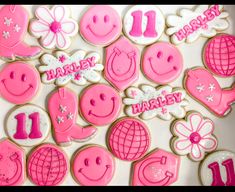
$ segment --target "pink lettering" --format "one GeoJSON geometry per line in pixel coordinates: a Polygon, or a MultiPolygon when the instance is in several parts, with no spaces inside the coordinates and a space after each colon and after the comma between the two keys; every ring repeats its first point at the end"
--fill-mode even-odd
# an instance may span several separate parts
{"type": "Polygon", "coordinates": [[[166,104],[169,105],[175,104],[174,103],[174,98],[172,94],[169,94],[165,96],[166,100],[166,104]]]}
{"type": "Polygon", "coordinates": [[[140,104],[133,104],[132,107],[132,113],[135,114],[140,113],[141,112],[141,108],[140,104]]]}
{"type": "Polygon", "coordinates": [[[182,101],[182,93],[178,92],[177,93],[173,93],[173,95],[175,99],[176,103],[178,103],[182,101]]]}
{"type": "Polygon", "coordinates": [[[199,21],[203,29],[204,27],[206,30],[207,26],[207,23],[208,21],[206,17],[202,18],[203,17],[199,16],[197,18],[199,21]]]}
{"type": "Polygon", "coordinates": [[[191,25],[193,31],[195,31],[201,27],[201,26],[196,19],[192,19],[194,20],[190,21],[190,25],[191,25]]]}
{"type": "Polygon", "coordinates": [[[87,60],[81,60],[80,63],[81,70],[87,69],[89,66],[87,60]]]}
{"type": "Polygon", "coordinates": [[[213,20],[215,16],[211,11],[209,8],[208,10],[204,11],[204,15],[206,16],[208,21],[209,21],[213,20]]]}
{"type": "Polygon", "coordinates": [[[64,67],[63,65],[64,72],[64,76],[69,74],[73,73],[73,71],[70,66],[71,65],[65,65],[64,67]]]}
{"type": "Polygon", "coordinates": [[[147,101],[143,101],[142,104],[142,109],[141,110],[142,112],[150,110],[149,109],[148,102],[147,101]]]}
{"type": "Polygon", "coordinates": [[[40,122],[39,113],[37,112],[30,114],[29,117],[32,121],[32,125],[30,135],[29,133],[29,138],[34,139],[43,137],[42,136],[42,134],[40,130],[40,122]]]}
{"type": "Polygon", "coordinates": [[[156,16],[156,12],[154,11],[149,11],[145,13],[145,17],[146,15],[148,19],[147,22],[146,31],[145,29],[144,36],[147,37],[156,37],[157,35],[156,28],[155,30],[156,16]]]}
{"type": "Polygon", "coordinates": [[[157,97],[157,102],[158,100],[159,107],[162,107],[166,105],[166,100],[163,100],[162,97],[157,97]]]}
{"type": "Polygon", "coordinates": [[[150,106],[149,109],[152,110],[159,107],[158,104],[157,100],[155,99],[151,99],[149,102],[150,106]]]}
{"type": "Polygon", "coordinates": [[[55,78],[55,74],[53,70],[48,70],[50,71],[46,71],[47,79],[48,80],[54,79],[55,78]]]}
{"type": "Polygon", "coordinates": [[[132,36],[136,37],[140,37],[142,34],[142,11],[135,11],[131,14],[133,18],[133,23],[131,31],[128,33],[132,36]]]}
{"type": "Polygon", "coordinates": [[[212,12],[215,12],[213,13],[217,16],[219,16],[221,12],[220,13],[219,6],[220,5],[215,5],[210,8],[212,12]]]}
{"type": "Polygon", "coordinates": [[[191,26],[186,25],[182,28],[185,30],[185,36],[188,36],[193,33],[193,30],[189,27],[191,26]]]}
{"type": "Polygon", "coordinates": [[[87,62],[88,62],[90,67],[94,67],[95,65],[95,57],[90,57],[92,58],[87,58],[87,62]]]}
{"type": "Polygon", "coordinates": [[[64,76],[63,71],[61,68],[56,68],[56,78],[63,77],[64,76]]]}
{"type": "Polygon", "coordinates": [[[176,36],[179,41],[181,41],[186,38],[185,33],[184,35],[183,29],[180,29],[179,31],[175,33],[176,36]]]}

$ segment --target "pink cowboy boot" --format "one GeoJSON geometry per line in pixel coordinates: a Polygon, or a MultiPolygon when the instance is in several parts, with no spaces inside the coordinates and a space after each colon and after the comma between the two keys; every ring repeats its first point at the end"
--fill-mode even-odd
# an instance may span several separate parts
{"type": "Polygon", "coordinates": [[[49,99],[48,106],[50,115],[54,129],[54,136],[57,143],[63,145],[67,143],[69,143],[74,140],[75,141],[81,142],[85,141],[89,139],[95,134],[97,130],[95,127],[91,126],[84,128],[76,124],[76,120],[78,113],[78,102],[77,97],[73,92],[66,88],[60,88],[55,92],[53,93],[49,99]]]}

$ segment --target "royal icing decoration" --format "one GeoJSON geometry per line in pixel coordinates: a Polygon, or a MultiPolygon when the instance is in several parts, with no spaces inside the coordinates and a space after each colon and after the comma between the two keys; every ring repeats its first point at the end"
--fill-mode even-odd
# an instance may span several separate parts
{"type": "Polygon", "coordinates": [[[88,146],[81,149],[75,154],[74,159],[72,164],[72,168],[73,174],[75,178],[78,183],[84,186],[104,186],[108,184],[111,180],[113,177],[115,169],[115,161],[110,152],[104,148],[100,146],[96,145],[91,145],[93,146],[88,146]]]}
{"type": "Polygon", "coordinates": [[[4,5],[6,6],[1,6],[0,13],[0,58],[1,58],[5,60],[26,59],[30,59],[33,57],[40,55],[41,51],[41,48],[37,46],[30,46],[25,43],[24,44],[24,39],[26,32],[27,34],[28,22],[29,20],[27,11],[21,6],[19,5],[4,5]]]}
{"type": "Polygon", "coordinates": [[[87,81],[94,83],[99,82],[101,78],[101,74],[99,72],[103,70],[103,65],[99,63],[100,57],[98,53],[94,52],[87,54],[84,50],[79,50],[70,56],[64,52],[60,51],[55,53],[55,58],[52,54],[47,54],[43,55],[41,60],[44,64],[39,67],[39,71],[43,74],[41,78],[44,83],[50,83],[55,82],[56,85],[62,86],[66,84],[71,81],[77,85],[83,85],[87,84],[87,81]]]}
{"type": "Polygon", "coordinates": [[[0,186],[18,186],[23,184],[26,178],[25,169],[25,163],[26,165],[25,158],[25,153],[23,149],[18,146],[14,144],[9,140],[7,139],[3,139],[5,140],[0,141],[0,150],[1,148],[0,155],[0,186]]]}
{"type": "Polygon", "coordinates": [[[204,48],[203,55],[204,64],[205,64],[207,68],[213,72],[213,73],[222,77],[228,77],[235,76],[235,36],[233,35],[225,34],[221,34],[216,36],[207,42],[204,48]]]}
{"type": "Polygon", "coordinates": [[[62,183],[67,175],[69,170],[69,161],[67,155],[58,147],[52,144],[43,144],[32,151],[28,158],[27,163],[27,171],[29,178],[35,185],[42,186],[56,186],[62,183]]]}
{"type": "Polygon", "coordinates": [[[195,10],[185,9],[180,10],[179,16],[175,15],[169,15],[166,20],[166,22],[169,28],[166,30],[166,34],[171,36],[171,41],[176,44],[178,44],[186,41],[188,43],[194,42],[196,40],[201,36],[209,38],[215,36],[218,31],[222,31],[228,28],[229,25],[226,19],[228,17],[228,13],[223,10],[223,5],[198,5],[195,10]]]}
{"type": "Polygon", "coordinates": [[[106,60],[104,74],[106,79],[111,83],[118,89],[122,91],[132,84],[138,79],[139,75],[140,57],[140,53],[137,47],[134,46],[128,39],[123,36],[120,39],[114,43],[106,48],[106,60]]]}
{"type": "Polygon", "coordinates": [[[14,108],[11,112],[7,118],[6,125],[6,130],[9,137],[16,143],[23,146],[27,146],[29,147],[37,145],[41,143],[45,140],[49,133],[51,126],[50,119],[48,115],[44,110],[37,106],[28,104],[29,105],[26,105],[14,108]]]}
{"type": "Polygon", "coordinates": [[[228,89],[222,89],[215,78],[214,78],[212,74],[205,69],[203,68],[198,68],[194,69],[191,69],[186,72],[185,81],[185,87],[187,91],[190,95],[201,103],[205,105],[209,110],[215,114],[220,117],[226,116],[231,110],[231,106],[235,101],[235,87],[233,86],[232,88],[228,89]]]}
{"type": "Polygon", "coordinates": [[[142,122],[141,121],[134,118],[123,118],[115,122],[111,127],[108,135],[108,142],[111,149],[111,152],[118,158],[122,160],[130,161],[134,161],[143,157],[149,148],[150,146],[150,135],[147,126],[142,122]]]}
{"type": "Polygon", "coordinates": [[[163,32],[165,27],[165,19],[163,14],[160,9],[153,5],[135,5],[128,10],[124,17],[123,23],[124,31],[127,37],[134,42],[141,45],[148,45],[153,43],[159,39],[163,32]]]}
{"type": "Polygon", "coordinates": [[[150,153],[146,156],[138,161],[134,162],[132,166],[133,173],[132,174],[132,179],[131,184],[134,186],[168,186],[172,184],[177,181],[179,172],[180,162],[180,157],[169,152],[165,151],[161,149],[156,149],[150,153]]]}
{"type": "Polygon", "coordinates": [[[184,107],[189,104],[185,98],[186,94],[184,90],[180,89],[174,89],[169,86],[163,86],[156,88],[149,85],[143,85],[139,88],[133,87],[128,88],[126,92],[127,97],[122,101],[126,105],[125,111],[128,116],[139,116],[143,119],[147,120],[152,118],[156,116],[164,120],[171,120],[172,116],[178,118],[183,118],[185,115],[185,111],[184,107]]]}
{"type": "Polygon", "coordinates": [[[206,186],[235,186],[235,171],[234,167],[235,161],[235,154],[229,151],[217,151],[207,156],[205,160],[201,163],[199,173],[199,175],[201,179],[202,184],[206,186]]]}
{"type": "Polygon", "coordinates": [[[35,37],[40,38],[40,44],[44,47],[48,49],[58,48],[62,50],[66,49],[70,46],[71,42],[71,37],[76,35],[78,32],[78,25],[76,21],[70,18],[69,19],[70,11],[67,6],[60,5],[56,5],[49,9],[47,7],[41,6],[35,10],[35,15],[37,19],[38,20],[34,20],[31,22],[29,30],[35,37]]]}
{"type": "Polygon", "coordinates": [[[92,126],[88,126],[84,128],[77,124],[76,121],[78,114],[78,100],[77,95],[70,90],[70,89],[63,87],[64,88],[60,88],[53,93],[50,97],[48,101],[48,106],[49,112],[53,126],[54,130],[54,137],[57,144],[62,145],[62,146],[71,144],[72,141],[83,142],[88,140],[92,138],[95,134],[97,130],[96,128],[92,126]]]}

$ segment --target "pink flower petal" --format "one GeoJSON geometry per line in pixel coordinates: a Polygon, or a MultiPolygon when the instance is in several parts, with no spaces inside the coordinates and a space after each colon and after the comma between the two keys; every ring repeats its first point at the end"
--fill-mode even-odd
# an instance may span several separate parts
{"type": "Polygon", "coordinates": [[[198,144],[193,144],[191,148],[191,152],[190,155],[193,160],[198,161],[202,159],[203,155],[203,154],[198,144]]]}
{"type": "Polygon", "coordinates": [[[206,135],[210,135],[212,134],[214,130],[214,126],[212,121],[208,119],[209,120],[205,120],[200,126],[197,132],[201,135],[202,138],[208,136],[206,135]]]}
{"type": "Polygon", "coordinates": [[[42,45],[49,48],[52,48],[54,44],[55,34],[53,32],[49,31],[46,36],[42,39],[42,45]]]}
{"type": "Polygon", "coordinates": [[[206,151],[214,151],[212,150],[216,149],[217,145],[217,140],[212,136],[210,137],[201,139],[200,143],[199,144],[201,147],[202,148],[206,151]]]}
{"type": "Polygon", "coordinates": [[[187,138],[189,137],[192,132],[193,131],[188,128],[188,126],[187,128],[185,124],[181,122],[177,122],[174,127],[174,131],[177,136],[182,137],[180,136],[187,138]]]}
{"type": "Polygon", "coordinates": [[[56,35],[56,43],[58,47],[62,49],[66,47],[67,41],[66,43],[66,39],[62,32],[58,33],[56,35]]]}
{"type": "Polygon", "coordinates": [[[35,13],[36,17],[44,22],[49,25],[54,21],[54,19],[52,15],[47,7],[40,7],[36,9],[35,13]]]}
{"type": "Polygon", "coordinates": [[[54,13],[54,17],[57,22],[61,22],[63,19],[65,15],[65,10],[64,6],[55,6],[54,8],[53,15],[54,13]]]}
{"type": "Polygon", "coordinates": [[[77,29],[77,24],[75,22],[69,21],[65,21],[67,22],[62,22],[62,30],[64,33],[70,35],[68,34],[73,34],[77,29]]]}
{"type": "Polygon", "coordinates": [[[190,151],[190,146],[193,144],[188,140],[190,139],[177,139],[174,144],[174,147],[176,151],[182,155],[188,154],[190,151]]]}
{"type": "Polygon", "coordinates": [[[190,122],[192,130],[194,131],[192,132],[196,132],[200,126],[201,123],[203,119],[201,115],[197,113],[192,113],[194,114],[190,114],[188,118],[190,122]]]}
{"type": "Polygon", "coordinates": [[[39,20],[36,20],[32,22],[30,26],[30,31],[36,36],[40,37],[41,36],[45,36],[43,35],[47,34],[50,29],[48,25],[44,23],[39,20]]]}

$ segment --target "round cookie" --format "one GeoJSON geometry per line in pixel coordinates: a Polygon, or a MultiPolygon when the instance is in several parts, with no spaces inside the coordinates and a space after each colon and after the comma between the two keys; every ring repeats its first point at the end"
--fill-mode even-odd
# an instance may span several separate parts
{"type": "Polygon", "coordinates": [[[135,5],[130,8],[126,13],[123,20],[123,28],[125,33],[127,37],[135,43],[137,44],[144,45],[148,45],[153,43],[157,41],[160,37],[164,31],[165,25],[165,19],[163,14],[159,8],[153,5],[135,5]]]}

